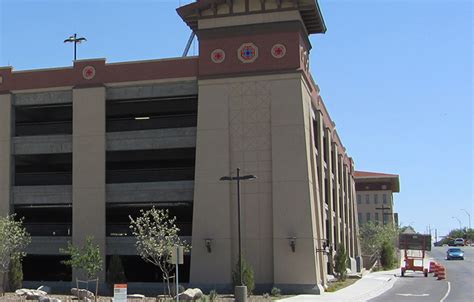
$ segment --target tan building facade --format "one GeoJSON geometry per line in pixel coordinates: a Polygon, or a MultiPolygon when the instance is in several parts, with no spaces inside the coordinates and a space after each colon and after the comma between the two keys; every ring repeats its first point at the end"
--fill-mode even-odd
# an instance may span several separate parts
{"type": "MultiPolygon", "coordinates": [[[[178,8],[178,13],[199,38],[199,56],[148,61],[107,64],[104,59],[75,61],[73,67],[55,69],[14,72],[9,66],[0,70],[0,214],[15,213],[23,217],[33,236],[25,266],[41,262],[53,265],[62,259],[58,251],[68,240],[80,245],[91,234],[99,245],[106,263],[111,255],[121,255],[131,288],[139,290],[156,286],[156,272],[138,259],[128,228],[128,216],[152,206],[169,209],[176,217],[181,236],[191,243],[192,248],[182,268],[183,283],[208,289],[228,290],[232,288],[232,273],[238,258],[237,197],[235,184],[219,180],[222,176],[235,175],[236,169],[257,176],[257,180],[241,182],[243,257],[254,269],[257,289],[268,290],[275,285],[286,293],[321,293],[327,285],[331,259],[339,246],[344,246],[351,258],[351,270],[356,271],[360,257],[354,164],[346,152],[309,71],[310,34],[325,32],[325,26],[317,3],[313,1],[201,1],[178,8]]],[[[51,276],[51,281],[68,283],[76,274],[70,272],[60,276],[51,276]]],[[[32,282],[39,277],[29,272],[26,279],[32,282]]]]}
{"type": "Polygon", "coordinates": [[[356,184],[356,197],[358,212],[358,220],[360,224],[371,222],[379,222],[385,224],[390,224],[394,226],[398,226],[398,215],[395,211],[393,193],[398,193],[400,190],[399,179],[399,175],[373,172],[355,171],[354,175],[356,184]]]}

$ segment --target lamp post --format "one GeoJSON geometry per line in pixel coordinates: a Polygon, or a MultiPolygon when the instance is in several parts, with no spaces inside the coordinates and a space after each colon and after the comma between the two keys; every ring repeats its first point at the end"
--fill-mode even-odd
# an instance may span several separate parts
{"type": "Polygon", "coordinates": [[[465,209],[460,209],[463,211],[467,214],[469,223],[469,229],[471,229],[471,217],[469,212],[465,209]]]}
{"type": "Polygon", "coordinates": [[[74,44],[74,62],[77,58],[76,56],[77,48],[77,44],[83,42],[83,41],[87,41],[87,39],[83,37],[77,38],[77,34],[76,33],[63,41],[65,42],[63,43],[73,42],[74,44]]]}
{"type": "Polygon", "coordinates": [[[224,176],[219,179],[222,181],[232,181],[237,180],[237,192],[238,214],[238,263],[240,274],[240,286],[235,286],[235,298],[237,302],[245,302],[247,297],[247,289],[243,282],[243,274],[242,255],[242,251],[241,220],[241,213],[240,190],[240,180],[249,180],[256,179],[256,175],[246,175],[240,176],[240,168],[237,168],[237,176],[224,176]]]}
{"type": "Polygon", "coordinates": [[[459,218],[453,216],[452,218],[457,220],[459,224],[459,229],[462,230],[462,226],[461,222],[459,218]]]}

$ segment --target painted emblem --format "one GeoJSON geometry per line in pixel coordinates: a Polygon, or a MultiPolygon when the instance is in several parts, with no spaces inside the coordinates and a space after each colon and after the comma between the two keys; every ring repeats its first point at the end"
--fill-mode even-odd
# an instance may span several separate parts
{"type": "Polygon", "coordinates": [[[272,47],[271,52],[271,53],[273,57],[278,59],[283,58],[286,54],[286,47],[282,44],[276,44],[272,47]]]}
{"type": "Polygon", "coordinates": [[[92,66],[87,66],[83,68],[82,74],[84,79],[89,80],[95,77],[96,71],[94,67],[92,66]]]}
{"type": "Polygon", "coordinates": [[[211,60],[215,63],[222,63],[225,59],[225,54],[224,50],[220,49],[216,49],[211,52],[211,60]]]}
{"type": "Polygon", "coordinates": [[[239,47],[238,52],[238,59],[244,63],[253,63],[258,57],[258,48],[252,43],[244,43],[239,47]]]}

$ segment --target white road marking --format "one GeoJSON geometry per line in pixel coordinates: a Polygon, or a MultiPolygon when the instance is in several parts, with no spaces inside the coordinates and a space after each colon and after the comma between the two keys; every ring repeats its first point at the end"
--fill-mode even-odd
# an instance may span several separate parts
{"type": "Polygon", "coordinates": [[[449,295],[451,287],[450,289],[450,283],[448,280],[447,285],[448,283],[448,289],[445,295],[440,301],[440,302],[444,302],[444,301],[447,297],[449,295]]]}
{"type": "Polygon", "coordinates": [[[422,297],[429,296],[429,294],[411,294],[407,293],[409,294],[396,294],[402,296],[418,297],[422,297]]]}

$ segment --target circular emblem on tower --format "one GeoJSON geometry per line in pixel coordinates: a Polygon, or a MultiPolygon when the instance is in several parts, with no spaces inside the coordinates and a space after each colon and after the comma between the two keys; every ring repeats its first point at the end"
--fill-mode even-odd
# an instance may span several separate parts
{"type": "Polygon", "coordinates": [[[211,52],[211,60],[215,63],[222,63],[225,59],[225,54],[224,50],[220,49],[216,49],[211,52]]]}
{"type": "Polygon", "coordinates": [[[96,71],[94,67],[92,66],[85,66],[82,71],[82,75],[84,79],[89,80],[93,79],[95,77],[96,71]]]}
{"type": "Polygon", "coordinates": [[[271,52],[271,53],[273,57],[278,59],[283,58],[286,54],[286,47],[282,44],[276,44],[272,47],[271,52]]]}
{"type": "Polygon", "coordinates": [[[253,63],[258,57],[258,48],[252,43],[244,43],[239,47],[238,52],[238,57],[241,62],[246,63],[253,63]]]}

